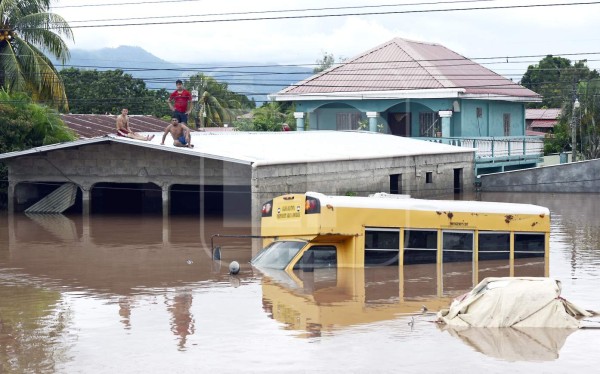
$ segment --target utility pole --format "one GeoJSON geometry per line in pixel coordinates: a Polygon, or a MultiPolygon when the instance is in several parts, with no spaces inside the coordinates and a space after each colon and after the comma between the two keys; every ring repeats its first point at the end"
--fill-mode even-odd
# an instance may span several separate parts
{"type": "Polygon", "coordinates": [[[575,100],[573,104],[572,114],[571,127],[571,131],[572,153],[572,158],[571,162],[576,162],[577,160],[577,142],[576,115],[576,111],[580,108],[580,104],[577,98],[575,98],[575,100]]]}
{"type": "Polygon", "coordinates": [[[192,96],[192,100],[195,112],[195,126],[197,130],[200,126],[199,125],[199,120],[198,111],[199,113],[198,106],[198,100],[199,100],[197,87],[194,87],[192,90],[191,94],[192,96]]]}

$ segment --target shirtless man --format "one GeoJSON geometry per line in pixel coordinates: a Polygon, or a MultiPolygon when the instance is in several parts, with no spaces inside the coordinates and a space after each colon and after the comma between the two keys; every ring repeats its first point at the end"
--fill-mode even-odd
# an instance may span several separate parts
{"type": "Polygon", "coordinates": [[[193,148],[191,141],[190,129],[183,123],[179,123],[177,118],[172,118],[171,123],[167,126],[165,130],[162,138],[161,145],[164,145],[165,140],[168,133],[170,133],[174,141],[173,145],[177,147],[186,147],[193,148]]]}
{"type": "Polygon", "coordinates": [[[144,136],[132,131],[129,126],[128,109],[123,107],[121,114],[117,118],[116,123],[117,135],[134,139],[139,140],[149,141],[153,139],[155,135],[148,136],[144,136]]]}

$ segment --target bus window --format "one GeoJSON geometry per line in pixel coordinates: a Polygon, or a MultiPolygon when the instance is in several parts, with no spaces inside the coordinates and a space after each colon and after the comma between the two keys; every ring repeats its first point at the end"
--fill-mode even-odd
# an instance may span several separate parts
{"type": "Polygon", "coordinates": [[[510,256],[510,233],[488,232],[479,232],[478,239],[478,253],[480,261],[489,260],[509,260],[510,256]]]}
{"type": "Polygon", "coordinates": [[[404,237],[404,264],[413,264],[436,263],[437,259],[437,231],[431,230],[405,230],[404,237]]]}
{"type": "Polygon", "coordinates": [[[450,232],[444,231],[442,240],[443,262],[458,262],[473,261],[473,232],[450,232]]]}
{"type": "Polygon", "coordinates": [[[514,246],[515,258],[523,258],[540,257],[544,257],[545,251],[545,234],[517,233],[515,233],[514,238],[514,246]]]}
{"type": "Polygon", "coordinates": [[[292,259],[306,244],[306,242],[300,241],[275,241],[258,253],[250,263],[256,267],[260,267],[276,269],[284,269],[292,259]]]}
{"type": "Polygon", "coordinates": [[[301,259],[295,264],[293,269],[297,270],[301,269],[307,271],[311,271],[312,269],[331,268],[337,267],[337,251],[335,246],[314,246],[310,248],[303,254],[301,259]]]}
{"type": "Polygon", "coordinates": [[[370,228],[365,230],[365,265],[398,265],[399,253],[399,229],[370,228]]]}

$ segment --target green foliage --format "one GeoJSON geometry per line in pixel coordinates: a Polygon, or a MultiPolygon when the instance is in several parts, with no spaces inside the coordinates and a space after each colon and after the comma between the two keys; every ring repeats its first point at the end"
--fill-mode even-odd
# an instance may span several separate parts
{"type": "Polygon", "coordinates": [[[190,77],[188,80],[184,81],[184,85],[190,92],[193,88],[198,90],[198,100],[193,109],[190,118],[190,122],[195,123],[197,127],[221,127],[226,123],[232,123],[237,117],[243,113],[244,109],[250,109],[255,107],[254,102],[250,100],[244,95],[233,92],[228,89],[227,83],[219,82],[213,78],[200,73],[190,77]]]}
{"type": "Polygon", "coordinates": [[[62,36],[72,40],[73,36],[69,25],[61,16],[49,12],[51,0],[1,0],[0,5],[0,55],[0,88],[12,93],[17,92],[28,92],[35,100],[49,100],[54,106],[67,108],[67,104],[64,87],[57,71],[45,53],[51,54],[64,63],[69,57],[69,52],[66,44],[63,40],[62,36]]]}
{"type": "Polygon", "coordinates": [[[130,74],[126,74],[121,70],[100,71],[96,70],[82,70],[74,68],[61,70],[60,74],[64,82],[66,93],[70,103],[71,113],[84,114],[119,114],[122,108],[128,108],[131,114],[149,114],[159,117],[171,115],[166,101],[169,95],[169,91],[162,89],[154,92],[147,89],[145,83],[142,79],[133,78],[130,74]]]}
{"type": "Polygon", "coordinates": [[[295,130],[295,122],[293,117],[294,107],[295,106],[286,104],[282,105],[276,102],[268,102],[252,111],[252,118],[237,119],[233,124],[240,131],[283,131],[284,124],[287,124],[291,130],[295,130]]]}
{"type": "Polygon", "coordinates": [[[548,137],[544,139],[544,154],[546,155],[554,153],[558,153],[570,150],[571,137],[570,132],[570,126],[564,122],[562,123],[558,123],[553,129],[553,137],[548,137]]]}
{"type": "Polygon", "coordinates": [[[598,78],[598,72],[587,67],[587,62],[584,60],[576,62],[572,65],[570,60],[560,57],[555,57],[548,55],[535,65],[530,65],[527,70],[521,81],[522,85],[543,96],[543,101],[540,103],[533,103],[528,106],[532,108],[560,108],[565,103],[571,103],[579,82],[588,80],[598,78]]]}
{"type": "MultiPolygon", "coordinates": [[[[0,90],[0,153],[18,151],[34,147],[72,140],[76,139],[76,135],[64,124],[55,110],[33,103],[31,99],[24,94],[20,93],[10,94],[4,90],[0,90]]],[[[7,175],[6,169],[3,165],[0,169],[0,205],[4,205],[6,201],[7,175]]]]}

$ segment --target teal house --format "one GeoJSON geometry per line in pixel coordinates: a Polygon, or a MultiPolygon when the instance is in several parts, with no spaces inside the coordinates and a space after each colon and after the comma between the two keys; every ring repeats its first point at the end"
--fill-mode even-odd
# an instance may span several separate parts
{"type": "Polygon", "coordinates": [[[374,131],[461,146],[476,148],[476,174],[518,169],[535,166],[541,159],[543,152],[542,137],[526,136],[525,105],[529,102],[538,102],[542,100],[538,94],[440,45],[395,38],[280,91],[270,96],[274,101],[291,101],[295,103],[296,131],[329,130],[357,130],[374,131]]]}

